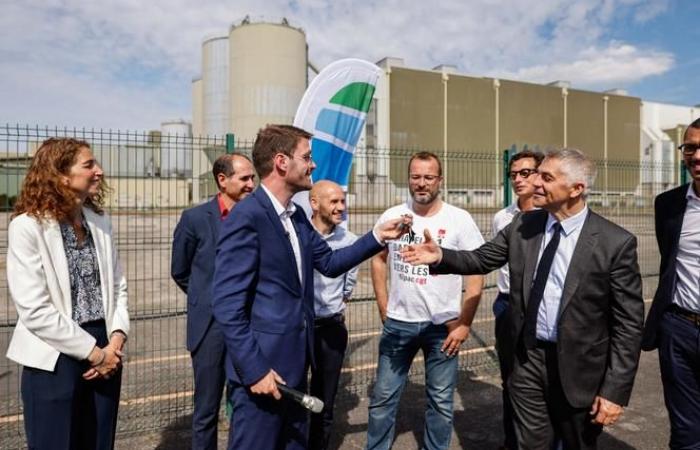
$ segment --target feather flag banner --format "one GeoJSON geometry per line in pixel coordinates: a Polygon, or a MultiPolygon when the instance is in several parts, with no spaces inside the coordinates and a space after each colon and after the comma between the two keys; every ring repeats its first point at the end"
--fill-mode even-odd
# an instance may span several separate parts
{"type": "Polygon", "coordinates": [[[358,59],[344,59],[333,62],[323,69],[312,81],[302,99],[295,115],[294,125],[315,134],[311,143],[313,158],[317,166],[312,175],[313,181],[332,180],[347,189],[354,151],[363,129],[377,82],[382,70],[374,64],[358,59]]]}

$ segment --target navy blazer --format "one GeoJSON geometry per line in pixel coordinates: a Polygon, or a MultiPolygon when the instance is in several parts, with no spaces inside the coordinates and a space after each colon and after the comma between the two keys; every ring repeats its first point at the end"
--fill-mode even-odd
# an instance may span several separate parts
{"type": "Polygon", "coordinates": [[[655,200],[655,229],[658,246],[661,258],[660,263],[658,286],[645,325],[642,344],[642,350],[652,350],[658,347],[657,331],[661,318],[666,310],[672,303],[676,282],[676,263],[680,237],[687,201],[686,195],[690,184],[685,184],[657,196],[655,200]]]}
{"type": "Polygon", "coordinates": [[[291,218],[298,237],[301,253],[303,281],[300,282],[291,243],[269,197],[263,189],[259,188],[236,206],[235,214],[223,223],[217,250],[213,288],[213,315],[223,330],[227,351],[227,375],[230,380],[243,385],[253,385],[273,368],[291,386],[301,386],[305,379],[307,363],[313,363],[313,321],[314,315],[313,268],[327,276],[335,278],[384,248],[376,240],[371,231],[348,247],[333,251],[314,229],[300,206],[291,218]]]}
{"type": "Polygon", "coordinates": [[[171,264],[171,275],[176,283],[187,295],[187,349],[191,352],[196,350],[213,320],[211,309],[212,287],[216,246],[222,221],[217,196],[209,201],[184,211],[175,229],[173,242],[171,264]]]}

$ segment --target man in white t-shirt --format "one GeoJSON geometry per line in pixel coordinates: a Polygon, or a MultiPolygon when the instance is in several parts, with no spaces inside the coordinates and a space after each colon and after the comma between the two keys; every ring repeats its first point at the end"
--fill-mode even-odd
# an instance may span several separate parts
{"type": "Polygon", "coordinates": [[[469,250],[478,248],[484,241],[478,228],[468,212],[443,202],[439,195],[442,178],[441,162],[434,153],[420,152],[413,155],[409,162],[409,189],[412,199],[406,203],[390,208],[380,217],[378,224],[402,214],[413,214],[413,233],[405,234],[400,240],[388,241],[386,249],[372,259],[372,279],[379,310],[384,326],[379,346],[379,357],[376,380],[369,407],[367,449],[388,449],[393,441],[396,411],[410,366],[418,351],[422,350],[425,363],[427,406],[425,417],[424,449],[447,449],[452,438],[453,394],[457,378],[459,348],[467,337],[480,299],[483,283],[483,276],[430,275],[427,266],[412,266],[402,261],[399,250],[411,242],[421,242],[426,229],[444,246],[453,249],[469,250]],[[390,276],[391,291],[387,294],[387,280],[390,276]]]}
{"type": "MultiPolygon", "coordinates": [[[[513,188],[517,198],[511,205],[497,212],[493,218],[492,236],[496,236],[501,230],[511,223],[514,217],[521,212],[535,209],[533,198],[535,190],[533,181],[536,179],[537,169],[544,158],[543,153],[524,150],[513,155],[509,162],[509,171],[508,175],[511,180],[513,188]]],[[[507,450],[514,450],[518,448],[514,424],[513,408],[507,391],[507,379],[511,369],[507,363],[509,359],[499,342],[504,339],[505,325],[505,314],[508,307],[510,287],[508,266],[504,265],[499,271],[497,280],[498,294],[493,304],[493,311],[495,318],[495,329],[496,345],[502,381],[503,393],[503,418],[504,442],[501,448],[507,450]]]]}

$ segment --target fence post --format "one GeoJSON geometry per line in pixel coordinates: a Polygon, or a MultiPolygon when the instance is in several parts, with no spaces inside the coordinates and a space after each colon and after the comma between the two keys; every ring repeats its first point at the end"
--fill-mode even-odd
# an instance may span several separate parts
{"type": "Polygon", "coordinates": [[[226,136],[226,153],[228,154],[232,154],[235,150],[235,135],[232,133],[227,133],[226,136]]]}
{"type": "Polygon", "coordinates": [[[509,174],[509,170],[510,150],[506,148],[503,152],[503,208],[508,207],[511,203],[511,186],[509,174]]]}
{"type": "Polygon", "coordinates": [[[688,183],[688,172],[684,163],[684,161],[680,161],[680,185],[684,185],[684,184],[688,183]]]}

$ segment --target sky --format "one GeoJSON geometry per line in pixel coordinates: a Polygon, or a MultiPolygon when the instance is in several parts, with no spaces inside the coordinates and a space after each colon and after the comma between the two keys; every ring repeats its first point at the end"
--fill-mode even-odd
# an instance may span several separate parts
{"type": "Polygon", "coordinates": [[[460,73],[543,83],[565,79],[574,88],[600,91],[619,87],[645,100],[686,105],[700,104],[700,25],[700,2],[693,0],[443,0],[439,1],[361,0],[197,0],[0,0],[0,123],[133,130],[158,129],[161,122],[180,118],[191,120],[191,78],[200,75],[202,41],[213,34],[223,33],[246,16],[254,20],[280,21],[283,16],[306,32],[311,63],[320,68],[339,58],[354,57],[376,62],[387,56],[403,58],[407,67],[429,69],[440,64],[455,65],[460,73]]]}

